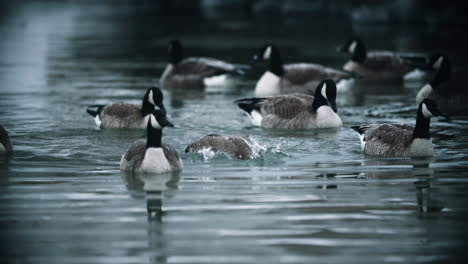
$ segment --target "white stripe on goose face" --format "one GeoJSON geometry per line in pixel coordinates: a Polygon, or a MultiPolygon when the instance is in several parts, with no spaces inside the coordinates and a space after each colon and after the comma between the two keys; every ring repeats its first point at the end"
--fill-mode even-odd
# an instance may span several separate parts
{"type": "Polygon", "coordinates": [[[149,103],[150,103],[154,105],[155,105],[153,98],[153,93],[151,89],[148,95],[148,99],[149,103]]]}
{"type": "Polygon", "coordinates": [[[326,87],[327,89],[326,83],[323,83],[322,90],[321,89],[321,94],[327,101],[328,99],[326,95],[326,87]]]}
{"type": "Polygon", "coordinates": [[[433,115],[427,108],[426,104],[423,103],[422,106],[422,112],[425,117],[428,118],[432,117],[433,115]]]}
{"type": "Polygon", "coordinates": [[[156,129],[161,129],[161,127],[159,123],[156,119],[154,115],[152,113],[151,116],[151,126],[156,129]]]}
{"type": "Polygon", "coordinates": [[[263,59],[266,60],[270,59],[271,53],[271,48],[272,50],[271,46],[268,46],[265,51],[264,54],[263,59]]]}
{"type": "Polygon", "coordinates": [[[0,144],[0,153],[6,153],[6,149],[4,145],[1,143],[0,144]]]}
{"type": "Polygon", "coordinates": [[[440,68],[441,64],[443,61],[443,57],[441,57],[443,56],[439,57],[437,61],[434,63],[433,68],[433,69],[437,69],[436,70],[440,68]]]}
{"type": "Polygon", "coordinates": [[[355,41],[353,41],[350,45],[348,49],[349,53],[354,53],[357,45],[357,42],[355,41]]]}

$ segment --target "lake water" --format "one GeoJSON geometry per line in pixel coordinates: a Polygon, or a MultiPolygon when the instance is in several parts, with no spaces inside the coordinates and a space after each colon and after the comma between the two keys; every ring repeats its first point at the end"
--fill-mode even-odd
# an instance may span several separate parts
{"type": "Polygon", "coordinates": [[[15,150],[12,158],[0,160],[0,230],[2,263],[434,263],[463,262],[466,247],[468,211],[468,121],[464,117],[434,118],[430,122],[436,156],[426,159],[393,159],[375,158],[363,155],[358,137],[350,126],[368,122],[401,122],[414,125],[416,109],[414,98],[420,83],[391,86],[382,92],[377,85],[364,92],[342,93],[338,94],[338,112],[344,123],[340,129],[312,131],[279,131],[254,128],[233,100],[254,96],[253,88],[262,68],[262,64],[235,89],[177,94],[164,90],[166,108],[175,128],[165,128],[163,140],[173,145],[180,153],[184,163],[184,171],[179,175],[149,176],[143,179],[135,179],[119,172],[119,159],[133,141],[146,137],[143,130],[99,130],[85,110],[88,105],[122,101],[139,103],[146,89],[157,83],[167,61],[166,45],[171,38],[180,38],[186,46],[186,54],[215,57],[238,63],[249,63],[253,53],[266,41],[278,44],[286,62],[315,62],[339,68],[347,58],[335,52],[335,48],[353,34],[363,35],[375,49],[386,49],[428,52],[441,49],[452,56],[455,70],[464,70],[466,55],[466,41],[462,39],[460,26],[429,27],[413,24],[388,26],[381,23],[352,23],[345,18],[278,15],[274,12],[246,17],[230,16],[229,10],[214,12],[212,7],[201,16],[175,17],[158,15],[157,8],[140,4],[129,5],[123,1],[110,5],[87,2],[36,2],[4,4],[0,16],[0,122],[9,132],[15,150]],[[257,156],[251,161],[232,160],[219,153],[183,154],[186,145],[203,136],[214,133],[224,135],[249,135],[256,142],[257,156]]]}

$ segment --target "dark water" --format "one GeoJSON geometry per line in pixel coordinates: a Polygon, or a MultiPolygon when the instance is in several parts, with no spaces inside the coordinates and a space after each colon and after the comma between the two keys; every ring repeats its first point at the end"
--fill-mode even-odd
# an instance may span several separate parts
{"type": "Polygon", "coordinates": [[[463,27],[456,23],[415,23],[408,21],[387,23],[365,19],[366,9],[359,9],[348,16],[308,15],[286,5],[285,9],[261,8],[245,10],[237,5],[220,10],[216,3],[208,1],[201,14],[191,13],[192,9],[173,14],[157,5],[119,1],[110,5],[79,1],[36,3],[31,1],[20,4],[3,3],[0,19],[0,123],[9,131],[14,147],[14,156],[0,160],[0,227],[2,263],[430,263],[463,262],[467,235],[466,229],[468,193],[468,121],[460,117],[432,119],[431,131],[437,155],[428,159],[386,159],[367,157],[362,154],[358,138],[350,126],[367,122],[400,122],[413,124],[415,119],[414,95],[421,83],[392,86],[391,93],[382,93],[377,86],[365,93],[344,93],[338,95],[339,113],[345,125],[341,129],[314,131],[277,131],[252,128],[244,114],[232,103],[236,99],[253,96],[253,88],[260,69],[235,89],[181,95],[164,91],[166,105],[171,120],[177,127],[164,130],[164,140],[178,149],[184,162],[184,171],[179,175],[148,176],[142,179],[129,178],[119,172],[119,159],[131,143],[144,136],[144,131],[121,131],[99,130],[85,111],[87,105],[122,101],[138,103],[146,89],[157,82],[166,64],[166,43],[173,38],[180,38],[187,48],[186,54],[209,56],[246,64],[260,45],[266,42],[274,42],[280,46],[285,62],[310,61],[340,68],[346,58],[333,51],[352,34],[362,34],[371,47],[409,51],[445,51],[453,58],[455,70],[465,70],[466,43],[462,38],[463,27]],[[234,161],[218,153],[186,154],[182,150],[195,139],[213,133],[225,135],[249,134],[256,143],[257,156],[252,161],[234,161]]]}

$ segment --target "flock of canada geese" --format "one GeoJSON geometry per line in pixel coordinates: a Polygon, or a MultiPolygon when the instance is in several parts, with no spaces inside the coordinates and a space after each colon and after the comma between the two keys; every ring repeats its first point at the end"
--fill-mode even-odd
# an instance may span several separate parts
{"type": "MultiPolygon", "coordinates": [[[[404,76],[415,70],[431,72],[429,82],[422,87],[415,98],[418,107],[415,127],[404,124],[367,124],[352,127],[359,136],[364,154],[387,157],[422,157],[435,155],[429,132],[430,118],[443,114],[464,114],[468,110],[466,105],[467,95],[453,83],[450,60],[445,54],[434,54],[430,55],[387,51],[368,51],[360,38],[352,38],[338,50],[350,54],[350,60],[344,64],[343,69],[336,69],[317,64],[307,63],[283,64],[279,50],[274,44],[264,45],[253,57],[254,62],[265,61],[269,67],[257,82],[255,88],[255,98],[240,99],[235,102],[247,115],[254,126],[273,129],[308,129],[331,128],[343,126],[341,119],[337,112],[336,99],[338,91],[353,84],[354,80],[367,80],[382,84],[390,82],[401,81],[404,76]]],[[[174,126],[167,118],[163,100],[163,94],[158,86],[145,91],[141,104],[117,103],[106,105],[91,105],[86,109],[100,128],[147,128],[147,140],[139,140],[132,144],[121,158],[120,170],[136,173],[163,173],[182,170],[183,164],[175,148],[161,140],[163,128],[174,126]]],[[[160,86],[164,89],[203,88],[210,85],[223,85],[236,78],[240,78],[249,70],[251,66],[230,63],[212,58],[198,57],[184,57],[182,45],[177,39],[168,43],[169,62],[160,79],[160,86]]],[[[247,136],[222,136],[213,134],[199,139],[186,147],[185,152],[197,152],[206,148],[212,148],[225,153],[233,159],[249,159],[252,155],[251,142],[247,136]]],[[[0,153],[10,154],[13,150],[6,130],[0,125],[0,153]]]]}

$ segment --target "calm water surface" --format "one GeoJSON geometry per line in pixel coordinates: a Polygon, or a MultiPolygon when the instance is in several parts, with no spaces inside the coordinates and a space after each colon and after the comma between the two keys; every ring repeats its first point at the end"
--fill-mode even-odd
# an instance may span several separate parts
{"type": "Polygon", "coordinates": [[[156,83],[166,64],[166,43],[172,38],[181,38],[187,48],[186,54],[212,56],[240,63],[249,63],[252,54],[262,44],[270,40],[280,45],[285,62],[308,61],[339,67],[347,58],[333,52],[350,34],[363,34],[375,48],[414,51],[446,50],[452,57],[457,70],[463,57],[464,42],[444,41],[451,36],[457,36],[460,28],[448,27],[443,31],[412,26],[390,29],[381,24],[375,27],[333,19],[311,18],[309,28],[299,27],[298,23],[287,18],[258,21],[254,18],[217,20],[209,17],[198,23],[180,23],[174,18],[159,19],[152,9],[141,5],[104,5],[85,3],[38,4],[33,2],[21,5],[5,5],[0,23],[0,123],[9,131],[14,147],[14,156],[0,160],[0,230],[2,263],[398,263],[434,263],[461,262],[466,245],[466,229],[468,193],[468,121],[460,117],[432,119],[431,130],[437,156],[427,159],[384,159],[363,156],[358,138],[350,126],[368,122],[401,122],[414,125],[416,108],[414,96],[420,84],[395,85],[387,95],[374,86],[367,92],[342,93],[338,95],[339,112],[344,124],[341,129],[313,131],[274,131],[251,127],[245,115],[231,102],[240,98],[253,96],[253,88],[262,66],[235,89],[179,94],[164,90],[166,108],[175,127],[164,130],[164,140],[180,151],[185,169],[180,175],[147,176],[139,179],[119,173],[119,158],[133,141],[145,137],[143,130],[99,130],[85,111],[87,105],[122,101],[138,103],[147,88],[156,83]],[[219,153],[185,154],[182,150],[194,140],[211,133],[226,135],[247,134],[256,142],[256,157],[249,161],[232,160],[219,153]]]}

